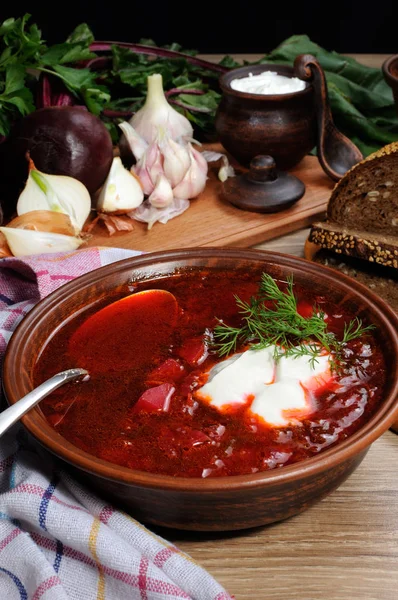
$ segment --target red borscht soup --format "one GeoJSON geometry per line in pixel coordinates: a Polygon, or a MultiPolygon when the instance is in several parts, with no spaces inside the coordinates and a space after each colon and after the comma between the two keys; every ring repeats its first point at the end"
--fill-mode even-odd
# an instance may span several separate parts
{"type": "MultiPolygon", "coordinates": [[[[346,438],[361,427],[378,406],[385,381],[384,357],[374,334],[368,331],[343,344],[340,364],[335,369],[326,348],[309,368],[309,357],[301,356],[276,358],[272,348],[255,350],[246,342],[237,346],[231,354],[221,357],[212,343],[214,328],[222,322],[238,329],[244,320],[236,299],[247,302],[258,292],[262,272],[222,271],[194,269],[171,275],[130,285],[72,317],[49,341],[38,359],[35,369],[35,385],[66,368],[85,367],[91,375],[87,381],[61,387],[40,404],[48,421],[64,438],[92,455],[129,468],[178,477],[214,477],[247,474],[278,468],[309,458],[346,438]]],[[[356,316],[331,303],[329,299],[293,284],[298,314],[309,319],[315,306],[327,324],[327,330],[341,340],[348,322],[356,316]]],[[[276,282],[282,290],[286,283],[276,282]]]]}

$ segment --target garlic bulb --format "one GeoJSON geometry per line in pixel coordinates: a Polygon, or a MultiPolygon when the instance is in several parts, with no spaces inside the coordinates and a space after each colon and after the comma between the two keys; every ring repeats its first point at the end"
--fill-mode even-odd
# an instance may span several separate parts
{"type": "Polygon", "coordinates": [[[91,200],[90,195],[87,189],[80,181],[68,176],[44,174],[35,169],[31,169],[28,178],[26,185],[19,198],[17,204],[17,214],[20,215],[36,210],[48,210],[67,214],[70,218],[76,234],[80,232],[91,210],[91,200]]]}
{"type": "Polygon", "coordinates": [[[143,201],[144,197],[144,193],[139,181],[136,176],[124,167],[120,158],[116,156],[113,160],[110,171],[104,184],[99,194],[96,207],[97,211],[112,214],[125,214],[138,207],[143,201]]]}
{"type": "Polygon", "coordinates": [[[201,153],[194,149],[191,144],[188,143],[190,160],[190,165],[183,178],[177,186],[173,190],[174,197],[178,199],[187,199],[195,197],[201,193],[205,187],[207,178],[208,166],[206,160],[202,157],[201,153]]]}
{"type": "Polygon", "coordinates": [[[193,134],[193,129],[188,119],[170,106],[164,94],[161,74],[155,74],[148,77],[147,82],[148,89],[145,103],[143,107],[131,118],[129,122],[135,130],[146,142],[150,143],[156,140],[159,127],[166,129],[173,140],[192,138],[193,134]]]}
{"type": "Polygon", "coordinates": [[[157,208],[164,208],[170,205],[173,201],[173,191],[171,186],[168,180],[164,174],[159,174],[155,187],[148,199],[148,202],[153,206],[157,208]]]}
{"type": "Polygon", "coordinates": [[[137,161],[142,157],[148,147],[148,143],[139,135],[129,122],[124,121],[118,125],[122,130],[124,134],[132,152],[134,156],[137,161]]]}
{"type": "Polygon", "coordinates": [[[76,250],[83,242],[83,239],[77,237],[55,233],[25,229],[21,229],[8,227],[0,227],[0,231],[4,234],[8,245],[13,255],[17,257],[21,256],[37,254],[59,252],[76,250]]]}
{"type": "Polygon", "coordinates": [[[148,92],[144,106],[132,118],[129,123],[123,123],[119,125],[124,133],[137,163],[131,167],[131,171],[139,178],[146,200],[128,214],[134,219],[148,223],[149,230],[156,221],[164,223],[185,211],[189,206],[189,199],[198,196],[203,190],[206,184],[208,168],[206,160],[192,147],[193,129],[189,121],[169,105],[163,90],[162,77],[159,73],[148,77],[148,92]]]}

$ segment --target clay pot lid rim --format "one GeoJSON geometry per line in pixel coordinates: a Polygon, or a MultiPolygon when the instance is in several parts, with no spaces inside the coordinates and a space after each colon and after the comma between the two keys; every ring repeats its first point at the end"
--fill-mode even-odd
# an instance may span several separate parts
{"type": "Polygon", "coordinates": [[[230,85],[230,80],[237,78],[242,78],[246,76],[251,72],[259,71],[255,75],[265,71],[275,71],[284,76],[293,78],[298,76],[294,72],[294,67],[278,63],[269,64],[265,63],[258,65],[245,65],[231,70],[221,75],[219,79],[219,85],[224,93],[240,98],[245,98],[255,100],[276,100],[280,101],[285,99],[288,100],[298,96],[302,96],[308,94],[312,89],[312,83],[305,81],[305,89],[293,92],[281,94],[255,94],[232,89],[230,85]]]}

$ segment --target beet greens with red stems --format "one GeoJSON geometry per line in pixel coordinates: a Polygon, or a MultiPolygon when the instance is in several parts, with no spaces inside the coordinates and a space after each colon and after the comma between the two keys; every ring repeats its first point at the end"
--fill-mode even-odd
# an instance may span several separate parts
{"type": "MultiPolygon", "coordinates": [[[[41,107],[76,104],[86,106],[89,111],[100,117],[111,133],[114,144],[121,138],[117,123],[128,118],[143,105],[146,94],[147,76],[156,73],[162,74],[165,92],[171,104],[190,119],[195,129],[195,138],[204,141],[214,139],[214,117],[220,99],[219,74],[241,65],[227,55],[217,64],[199,59],[195,50],[183,50],[178,43],[160,48],[153,41],[144,39],[137,43],[94,41],[94,35],[86,23],[80,24],[64,42],[50,46],[41,38],[41,33],[36,24],[30,24],[30,14],[17,19],[9,18],[0,27],[0,136],[7,136],[13,123],[21,117],[41,107]]],[[[274,63],[292,65],[298,54],[311,54],[316,57],[324,70],[328,86],[329,101],[336,126],[356,144],[365,156],[398,138],[398,118],[391,89],[384,79],[381,68],[368,67],[351,58],[323,48],[304,35],[293,35],[259,60],[248,64],[261,64],[274,63]]]]}
{"type": "Polygon", "coordinates": [[[141,40],[139,44],[112,42],[95,42],[93,34],[87,24],[80,24],[63,43],[47,46],[36,24],[29,25],[30,15],[26,14],[23,18],[8,18],[0,27],[0,136],[7,136],[14,122],[36,109],[50,106],[83,105],[91,112],[101,118],[111,133],[114,143],[120,138],[117,123],[128,118],[142,106],[145,101],[148,75],[160,72],[170,103],[187,116],[200,131],[211,131],[215,112],[220,98],[218,90],[218,79],[221,74],[238,63],[227,57],[217,65],[197,58],[195,51],[183,51],[177,43],[161,49],[151,40],[141,40]]]}

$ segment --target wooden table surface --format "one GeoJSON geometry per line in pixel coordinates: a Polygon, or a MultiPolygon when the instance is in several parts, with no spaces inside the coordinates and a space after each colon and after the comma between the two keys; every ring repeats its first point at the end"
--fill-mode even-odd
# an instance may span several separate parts
{"type": "MultiPolygon", "coordinates": [[[[258,529],[227,534],[203,534],[169,531],[165,535],[206,569],[238,600],[398,600],[398,436],[389,430],[372,445],[360,467],[332,494],[305,512],[286,521],[258,529]]],[[[303,246],[308,230],[304,230],[255,246],[302,256],[303,246]]],[[[386,57],[381,55],[353,55],[363,63],[378,67],[386,57]]],[[[249,58],[243,54],[239,58],[249,58]]]]}

